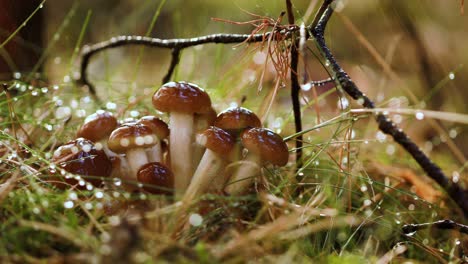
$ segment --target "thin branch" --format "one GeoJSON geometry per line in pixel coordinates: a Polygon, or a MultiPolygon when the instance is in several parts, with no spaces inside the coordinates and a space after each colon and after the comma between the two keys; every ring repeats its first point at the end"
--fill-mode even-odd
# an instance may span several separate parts
{"type": "MultiPolygon", "coordinates": [[[[271,32],[264,34],[215,34],[192,38],[184,39],[164,39],[136,36],[122,36],[114,37],[106,41],[83,47],[80,71],[80,78],[77,82],[88,87],[91,94],[96,98],[96,91],[93,85],[89,82],[86,71],[92,56],[104,50],[123,46],[136,45],[140,45],[170,49],[177,49],[180,51],[186,48],[210,43],[219,44],[217,43],[227,44],[248,43],[261,42],[270,37],[271,32]]],[[[298,30],[296,29],[287,30],[283,29],[278,32],[273,32],[274,34],[278,33],[283,36],[290,37],[291,32],[298,30]]]]}
{"type": "Polygon", "coordinates": [[[457,230],[462,233],[468,234],[468,226],[447,219],[445,220],[441,220],[434,222],[425,223],[419,224],[409,224],[405,225],[402,227],[402,231],[407,235],[409,235],[417,231],[433,227],[440,229],[457,230]]]}
{"type": "MultiPolygon", "coordinates": [[[[458,205],[462,210],[465,216],[468,217],[468,198],[464,191],[457,183],[450,181],[446,175],[442,171],[439,166],[432,162],[410,138],[395,124],[383,114],[377,114],[376,119],[381,131],[392,136],[394,140],[402,146],[416,161],[430,177],[446,190],[448,194],[458,205]]],[[[330,6],[331,1],[325,0],[320,10],[325,9],[324,13],[317,22],[315,28],[312,29],[312,33],[316,41],[318,48],[322,54],[330,63],[331,70],[337,83],[354,99],[360,101],[364,107],[371,109],[375,107],[374,103],[366,96],[361,91],[337,62],[326,44],[324,37],[324,32],[327,24],[333,12],[330,6]]]]}
{"type": "MultiPolygon", "coordinates": [[[[294,35],[291,44],[291,52],[290,50],[291,58],[290,70],[291,86],[291,97],[293,109],[294,118],[295,126],[295,132],[298,133],[303,130],[302,129],[301,110],[299,98],[300,86],[298,78],[298,69],[299,55],[298,50],[299,40],[294,38],[294,35]]],[[[296,165],[297,169],[302,168],[302,155],[303,137],[301,133],[295,140],[296,154],[296,165]]],[[[288,23],[292,25],[295,23],[291,0],[286,0],[287,11],[288,17],[288,23]]]]}
{"type": "Polygon", "coordinates": [[[180,61],[180,48],[175,48],[172,50],[171,57],[171,62],[167,73],[164,77],[162,81],[163,83],[167,83],[171,78],[174,71],[176,67],[180,61]]]}

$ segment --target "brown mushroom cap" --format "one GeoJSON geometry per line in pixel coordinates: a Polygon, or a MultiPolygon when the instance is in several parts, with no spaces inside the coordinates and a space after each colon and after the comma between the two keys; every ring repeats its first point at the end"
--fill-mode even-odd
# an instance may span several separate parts
{"type": "Polygon", "coordinates": [[[150,127],[159,139],[160,140],[161,140],[169,136],[169,129],[167,124],[159,118],[154,116],[145,116],[140,118],[137,122],[146,126],[150,127]]]}
{"type": "Polygon", "coordinates": [[[108,137],[114,129],[118,126],[118,122],[116,118],[109,112],[103,110],[99,110],[94,113],[90,115],[85,119],[83,124],[77,133],[77,137],[80,137],[96,142],[108,137]]]}
{"type": "Polygon", "coordinates": [[[153,163],[148,163],[141,167],[137,174],[137,178],[140,183],[153,185],[158,186],[163,188],[159,188],[148,186],[144,186],[143,189],[151,193],[156,194],[164,194],[169,195],[174,187],[174,177],[172,173],[169,168],[162,164],[158,162],[151,162],[153,163]]]}
{"type": "Polygon", "coordinates": [[[243,129],[251,127],[261,127],[261,122],[257,115],[250,110],[242,107],[233,107],[225,110],[218,115],[214,123],[214,125],[232,133],[232,131],[236,133],[243,129]]]}
{"type": "Polygon", "coordinates": [[[205,113],[211,111],[211,101],[208,94],[204,90],[197,86],[197,85],[185,82],[170,82],[165,84],[154,94],[152,99],[153,105],[157,110],[164,112],[178,112],[191,114],[196,113],[205,113]]]}
{"type": "Polygon", "coordinates": [[[287,146],[282,137],[272,131],[268,129],[262,128],[251,128],[243,131],[241,135],[242,144],[248,151],[253,153],[259,156],[263,160],[279,166],[283,166],[287,164],[289,155],[287,146]]]}
{"type": "Polygon", "coordinates": [[[151,128],[142,124],[135,123],[137,124],[125,125],[120,127],[114,130],[109,137],[108,141],[108,145],[109,149],[117,153],[124,153],[128,150],[134,148],[147,148],[153,146],[157,143],[156,138],[151,128]]]}
{"type": "Polygon", "coordinates": [[[197,143],[204,146],[205,148],[209,149],[218,154],[229,156],[234,148],[235,144],[235,139],[227,132],[222,129],[217,127],[212,126],[206,130],[201,134],[197,135],[197,143]]]}
{"type": "MultiPolygon", "coordinates": [[[[112,166],[111,162],[103,150],[96,150],[92,141],[82,138],[78,138],[59,147],[54,153],[51,161],[59,166],[58,167],[63,169],[68,172],[75,174],[87,176],[96,176],[107,177],[111,174],[112,166]]],[[[98,179],[88,179],[89,182],[98,187],[102,184],[102,181],[98,179]]],[[[74,179],[65,179],[66,182],[71,185],[76,185],[78,182],[74,179]]]]}

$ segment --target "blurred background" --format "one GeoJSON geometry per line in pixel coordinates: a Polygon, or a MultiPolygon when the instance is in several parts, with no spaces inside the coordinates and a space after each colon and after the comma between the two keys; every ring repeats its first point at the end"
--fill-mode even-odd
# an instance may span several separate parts
{"type": "MultiPolygon", "coordinates": [[[[462,15],[461,1],[390,0],[380,1],[363,0],[357,1],[338,1],[335,9],[340,12],[333,17],[327,30],[327,40],[335,56],[359,87],[382,107],[395,108],[416,108],[468,114],[467,66],[468,58],[468,15],[462,15]]],[[[78,77],[79,52],[84,45],[103,41],[117,35],[144,35],[161,38],[184,38],[216,33],[251,33],[254,26],[212,21],[214,17],[239,22],[262,18],[276,20],[285,7],[284,1],[250,0],[220,1],[213,0],[197,1],[170,0],[165,2],[136,0],[66,1],[0,0],[0,40],[12,39],[0,51],[0,79],[23,78],[33,76],[52,84],[68,84],[78,77]],[[34,11],[35,13],[16,34],[12,35],[34,11]]],[[[181,62],[174,76],[174,80],[187,80],[204,86],[216,99],[215,106],[219,110],[229,105],[242,103],[255,110],[261,109],[261,99],[266,98],[275,85],[277,76],[270,62],[265,69],[265,48],[258,45],[206,45],[183,50],[181,62]],[[264,69],[266,73],[261,86],[259,81],[264,69]]],[[[88,69],[89,78],[97,88],[99,96],[120,105],[128,103],[128,98],[148,94],[160,85],[170,61],[170,50],[133,46],[109,50],[94,56],[88,69]]],[[[456,159],[459,164],[464,164],[468,153],[467,126],[457,123],[437,121],[442,130],[434,129],[434,125],[414,117],[395,115],[394,120],[405,128],[427,153],[438,148],[456,159]],[[451,146],[446,147],[447,140],[451,146]]],[[[327,73],[312,41],[308,41],[310,50],[304,55],[300,66],[303,73],[306,61],[308,76],[303,82],[328,78],[327,73]]],[[[274,128],[278,113],[288,110],[281,120],[287,120],[290,113],[288,83],[284,82],[279,91],[279,97],[266,120],[274,128]]],[[[311,22],[320,0],[293,0],[297,24],[311,22]]],[[[337,105],[339,93],[335,92],[319,102],[322,120],[332,117],[342,110],[337,105]]],[[[305,127],[316,125],[316,107],[309,107],[304,110],[305,127]]],[[[312,90],[303,91],[303,101],[305,105],[313,99],[312,90]]],[[[327,86],[316,88],[319,95],[335,88],[327,86]]],[[[291,131],[286,124],[285,131],[291,131]]]]}

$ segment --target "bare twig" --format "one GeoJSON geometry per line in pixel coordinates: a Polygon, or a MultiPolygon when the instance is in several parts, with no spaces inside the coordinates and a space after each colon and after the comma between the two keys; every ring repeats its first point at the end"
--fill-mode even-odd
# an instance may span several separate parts
{"type": "Polygon", "coordinates": [[[164,77],[162,81],[164,83],[168,82],[171,78],[174,71],[180,60],[180,51],[182,51],[178,48],[174,48],[172,51],[171,55],[171,62],[167,73],[164,77]]]}
{"type": "MultiPolygon", "coordinates": [[[[299,55],[298,51],[299,39],[294,38],[294,35],[291,44],[291,52],[290,50],[291,58],[290,70],[291,86],[291,98],[293,109],[294,118],[295,124],[295,132],[298,133],[302,130],[302,125],[300,103],[299,98],[300,86],[298,78],[298,67],[299,55]]],[[[302,157],[303,135],[301,134],[295,139],[296,155],[296,168],[299,169],[302,167],[302,157]]],[[[291,0],[286,0],[288,19],[289,24],[294,24],[294,17],[291,0]]]]}
{"type": "Polygon", "coordinates": [[[438,229],[457,230],[462,233],[467,234],[468,234],[468,226],[455,222],[451,220],[438,220],[440,221],[426,223],[418,224],[408,224],[403,226],[402,229],[403,232],[408,235],[420,230],[426,229],[432,227],[434,227],[438,229]]]}
{"type": "MultiPolygon", "coordinates": [[[[465,216],[468,217],[468,199],[463,189],[455,182],[451,182],[438,166],[430,160],[412,140],[399,128],[389,119],[384,115],[379,113],[375,116],[381,131],[392,136],[394,140],[402,146],[418,163],[430,177],[446,190],[448,194],[458,205],[462,210],[465,216]]],[[[330,66],[333,76],[336,81],[347,93],[351,97],[356,100],[361,101],[363,106],[370,109],[375,108],[374,103],[366,96],[362,93],[356,85],[338,63],[325,42],[324,33],[326,26],[334,10],[329,5],[334,1],[325,0],[319,11],[324,10],[322,16],[317,20],[313,20],[316,25],[311,31],[316,41],[318,48],[324,57],[330,62],[330,66]]]]}
{"type": "MultiPolygon", "coordinates": [[[[86,71],[92,56],[104,50],[123,46],[134,45],[141,45],[169,49],[178,50],[180,51],[186,48],[211,43],[234,44],[246,42],[247,43],[262,42],[273,34],[279,33],[279,36],[283,36],[290,37],[292,31],[298,30],[296,29],[287,30],[283,29],[277,32],[262,34],[217,34],[185,39],[164,39],[136,36],[122,36],[114,37],[109,40],[97,43],[83,48],[82,55],[79,84],[88,86],[90,93],[94,96],[96,95],[96,91],[94,87],[88,80],[86,71]]],[[[273,40],[277,40],[274,36],[273,40]]],[[[174,55],[172,60],[174,61],[174,55]]]]}

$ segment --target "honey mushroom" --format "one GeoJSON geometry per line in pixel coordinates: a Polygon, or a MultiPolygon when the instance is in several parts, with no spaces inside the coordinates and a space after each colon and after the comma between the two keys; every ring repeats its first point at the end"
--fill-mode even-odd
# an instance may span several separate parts
{"type": "Polygon", "coordinates": [[[143,186],[143,189],[148,192],[153,194],[157,194],[168,195],[172,194],[174,178],[173,174],[169,168],[159,162],[151,162],[142,166],[138,172],[137,175],[138,182],[145,184],[147,186],[143,186]]]}
{"type": "Polygon", "coordinates": [[[185,203],[189,203],[200,196],[202,194],[215,182],[221,182],[221,186],[214,186],[214,188],[222,188],[223,181],[214,181],[218,177],[224,177],[224,173],[223,171],[226,165],[228,159],[232,158],[232,152],[235,142],[234,138],[227,132],[219,128],[212,126],[201,134],[197,135],[197,143],[205,147],[206,149],[200,162],[193,176],[192,180],[185,193],[182,200],[185,203]]]}
{"type": "Polygon", "coordinates": [[[142,124],[151,128],[156,137],[156,144],[147,150],[147,154],[149,162],[162,162],[163,160],[162,140],[163,140],[169,136],[169,129],[167,124],[163,121],[157,117],[153,116],[145,116],[141,118],[136,122],[142,124]]]}
{"type": "MultiPolygon", "coordinates": [[[[103,150],[96,149],[92,141],[82,138],[77,138],[59,147],[55,150],[51,161],[60,169],[62,169],[68,172],[82,176],[94,176],[94,178],[85,179],[95,187],[102,187],[102,180],[95,177],[103,177],[105,178],[110,176],[112,168],[111,162],[103,150]]],[[[86,185],[81,185],[79,181],[73,178],[65,178],[64,180],[67,184],[75,186],[79,189],[86,189],[86,185]]],[[[57,182],[53,184],[62,189],[66,187],[64,183],[57,182]]]]}
{"type": "Polygon", "coordinates": [[[175,189],[176,193],[181,195],[185,191],[189,184],[193,173],[193,159],[192,146],[194,139],[194,114],[208,113],[211,109],[211,101],[207,93],[196,85],[184,82],[170,82],[165,84],[154,93],[152,100],[153,106],[158,110],[164,112],[168,112],[170,116],[169,126],[170,130],[169,143],[169,149],[171,166],[175,179],[175,189]]]}
{"type": "Polygon", "coordinates": [[[248,187],[254,183],[256,177],[261,171],[261,165],[269,163],[278,166],[283,166],[287,164],[289,155],[287,145],[279,135],[268,129],[262,128],[252,128],[244,130],[241,134],[241,143],[248,152],[243,160],[242,164],[238,168],[236,172],[232,175],[225,189],[226,194],[237,195],[245,193],[248,189],[248,187]]]}
{"type": "Polygon", "coordinates": [[[147,149],[155,145],[157,140],[151,128],[142,124],[134,123],[128,123],[114,130],[109,137],[108,142],[109,149],[117,153],[125,154],[129,167],[129,175],[123,175],[124,180],[137,181],[137,172],[142,166],[149,162],[146,152],[147,149]]]}
{"type": "MultiPolygon", "coordinates": [[[[240,133],[245,129],[253,127],[261,127],[262,125],[260,120],[256,114],[252,111],[246,108],[242,107],[230,107],[220,112],[214,122],[214,126],[221,128],[231,134],[234,138],[236,142],[234,147],[233,154],[232,165],[240,165],[237,163],[241,157],[242,145],[240,142],[240,133]]],[[[226,183],[226,179],[223,177],[219,177],[214,181],[218,181],[212,185],[212,190],[216,191],[220,191],[224,189],[224,184],[226,183]]],[[[230,166],[232,168],[236,166],[230,166]]],[[[225,172],[228,174],[230,172],[225,172]]]]}
{"type": "MultiPolygon", "coordinates": [[[[201,114],[195,114],[194,117],[194,134],[198,134],[202,133],[211,126],[212,126],[217,116],[217,115],[216,111],[212,108],[209,112],[201,114]]],[[[193,166],[196,166],[200,161],[202,157],[205,150],[205,148],[201,145],[195,142],[193,144],[193,166]]]]}
{"type": "Polygon", "coordinates": [[[89,140],[95,143],[95,147],[98,149],[102,148],[108,157],[116,156],[115,152],[110,151],[107,145],[107,140],[112,131],[117,128],[118,124],[117,120],[112,113],[102,110],[97,110],[96,112],[86,117],[83,124],[80,128],[77,133],[77,138],[84,138],[89,140]]]}

